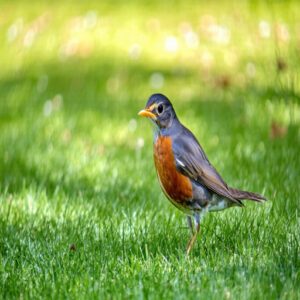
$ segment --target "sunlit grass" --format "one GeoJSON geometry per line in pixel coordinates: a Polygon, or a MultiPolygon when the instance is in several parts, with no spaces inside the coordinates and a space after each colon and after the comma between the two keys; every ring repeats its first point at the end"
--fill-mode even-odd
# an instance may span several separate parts
{"type": "Polygon", "coordinates": [[[299,299],[299,172],[300,159],[299,44],[300,29],[298,3],[294,1],[270,3],[243,1],[234,4],[214,2],[196,4],[186,1],[113,3],[60,1],[46,2],[3,1],[0,10],[0,243],[0,289],[2,298],[123,298],[286,299],[299,299]],[[234,209],[208,215],[203,221],[201,235],[190,258],[185,258],[185,247],[189,236],[184,216],[169,204],[159,188],[152,161],[152,135],[150,123],[137,119],[137,113],[144,105],[150,93],[163,92],[172,99],[180,120],[193,131],[206,151],[211,161],[230,185],[263,193],[270,199],[265,205],[247,203],[245,209],[234,209]]]}

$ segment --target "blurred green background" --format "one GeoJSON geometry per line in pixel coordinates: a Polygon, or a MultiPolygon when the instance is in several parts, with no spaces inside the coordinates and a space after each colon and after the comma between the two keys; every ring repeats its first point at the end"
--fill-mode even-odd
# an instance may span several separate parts
{"type": "Polygon", "coordinates": [[[0,5],[0,252],[2,262],[0,268],[0,289],[2,298],[177,298],[270,298],[295,299],[300,297],[299,250],[300,225],[299,220],[300,117],[299,78],[300,56],[300,9],[298,1],[105,1],[2,1],[0,5]],[[157,92],[164,93],[171,99],[181,121],[195,133],[211,161],[230,185],[266,194],[269,200],[263,207],[248,202],[245,209],[233,209],[207,216],[203,222],[202,233],[191,257],[187,259],[184,254],[189,235],[184,216],[169,204],[160,190],[152,163],[152,134],[150,125],[137,117],[137,113],[145,104],[149,96],[157,92]]]}

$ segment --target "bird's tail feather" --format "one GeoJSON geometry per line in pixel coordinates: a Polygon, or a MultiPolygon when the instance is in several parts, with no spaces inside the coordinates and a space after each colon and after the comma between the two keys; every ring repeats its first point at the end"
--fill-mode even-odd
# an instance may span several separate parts
{"type": "Polygon", "coordinates": [[[240,190],[232,188],[229,188],[231,194],[233,198],[241,200],[250,200],[258,202],[262,202],[267,200],[265,197],[257,193],[245,191],[240,190]]]}

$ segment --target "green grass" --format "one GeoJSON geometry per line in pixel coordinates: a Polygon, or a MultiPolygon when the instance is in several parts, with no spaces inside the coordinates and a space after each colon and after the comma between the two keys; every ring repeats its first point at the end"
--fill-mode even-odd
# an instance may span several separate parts
{"type": "Polygon", "coordinates": [[[299,207],[300,133],[299,28],[300,10],[297,1],[272,2],[244,1],[234,4],[207,1],[199,4],[183,1],[114,3],[59,1],[46,2],[2,1],[0,7],[0,253],[0,297],[4,299],[64,299],[121,298],[182,299],[300,299],[300,228],[299,207]],[[157,182],[152,159],[152,131],[147,121],[137,118],[137,112],[144,106],[149,95],[161,91],[170,97],[182,122],[196,134],[212,162],[231,186],[264,193],[270,201],[263,205],[248,202],[245,209],[236,208],[207,215],[202,224],[201,234],[190,257],[185,257],[185,248],[189,235],[184,216],[165,199],[157,182]],[[173,46],[174,51],[169,52],[164,48],[173,46]]]}

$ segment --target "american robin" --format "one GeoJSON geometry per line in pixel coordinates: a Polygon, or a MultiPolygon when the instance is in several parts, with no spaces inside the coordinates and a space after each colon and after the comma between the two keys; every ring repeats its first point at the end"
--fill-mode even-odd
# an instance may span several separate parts
{"type": "Polygon", "coordinates": [[[191,131],[181,124],[177,116],[171,103],[167,97],[161,94],[154,94],[149,99],[145,108],[138,113],[141,116],[149,118],[155,126],[154,135],[154,162],[160,184],[163,191],[167,198],[179,209],[187,214],[188,227],[191,229],[192,235],[187,245],[187,254],[189,254],[200,230],[200,221],[206,212],[217,211],[236,206],[243,207],[242,200],[246,199],[261,202],[267,199],[256,193],[244,191],[229,187],[209,161],[201,146],[191,131]],[[194,219],[196,229],[194,233],[192,216],[194,219]]]}

